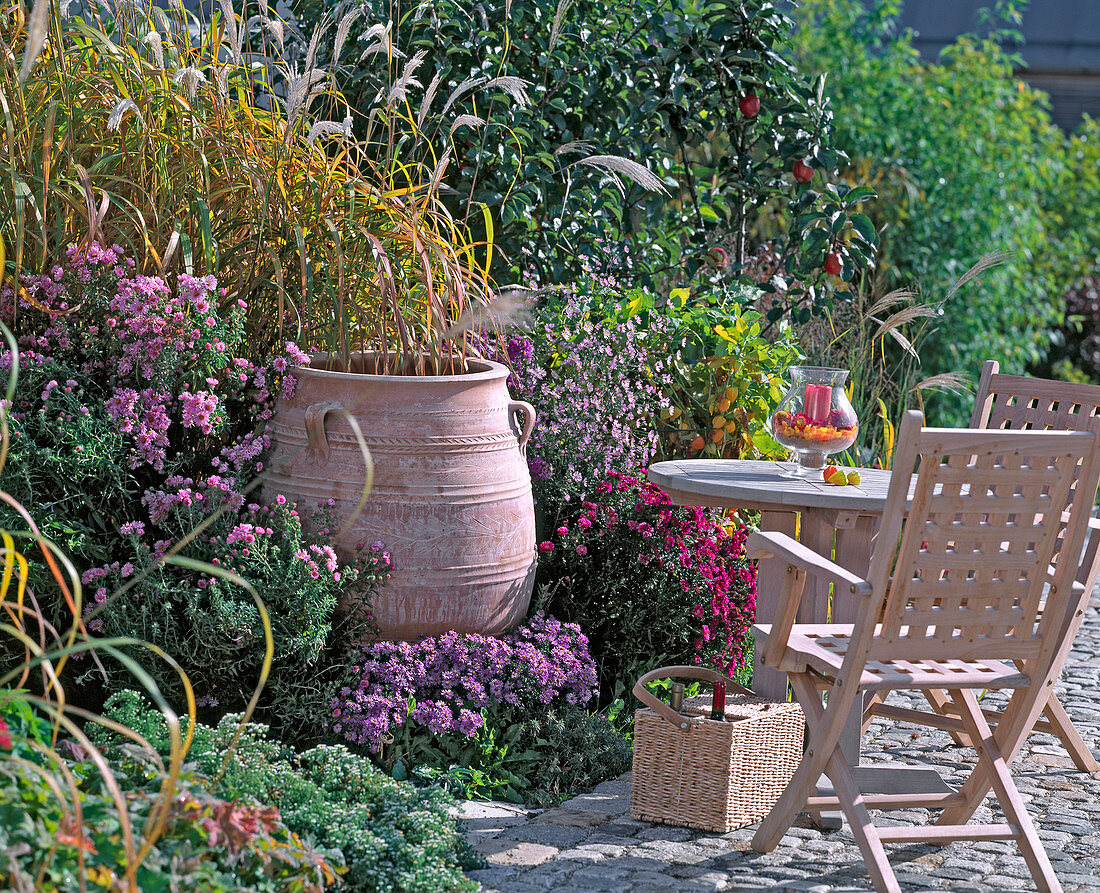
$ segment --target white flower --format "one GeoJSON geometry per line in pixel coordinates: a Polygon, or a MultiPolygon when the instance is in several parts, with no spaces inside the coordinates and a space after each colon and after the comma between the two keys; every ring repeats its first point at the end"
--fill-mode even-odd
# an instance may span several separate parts
{"type": "Polygon", "coordinates": [[[332,136],[340,135],[346,138],[350,138],[352,121],[350,114],[343,122],[329,121],[318,121],[313,124],[307,136],[307,145],[311,146],[318,137],[325,138],[332,136]]]}
{"type": "Polygon", "coordinates": [[[189,99],[193,100],[195,98],[199,84],[206,81],[205,75],[198,69],[193,66],[188,66],[177,71],[173,79],[174,83],[184,85],[188,92],[189,99]]]}
{"type": "Polygon", "coordinates": [[[139,122],[143,123],[143,120],[135,103],[131,99],[127,98],[117,103],[113,108],[108,117],[107,127],[109,131],[115,131],[119,130],[127,112],[133,112],[136,116],[139,122]]]}
{"type": "Polygon", "coordinates": [[[165,67],[163,47],[163,41],[161,36],[158,31],[154,30],[148,33],[142,40],[149,46],[158,67],[162,69],[165,67]]]}

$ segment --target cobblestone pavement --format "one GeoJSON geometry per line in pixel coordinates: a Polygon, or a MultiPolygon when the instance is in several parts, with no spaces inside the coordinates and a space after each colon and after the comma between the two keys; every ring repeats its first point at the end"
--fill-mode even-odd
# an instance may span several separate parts
{"type": "MultiPolygon", "coordinates": [[[[603,893],[699,893],[771,889],[795,891],[865,891],[873,889],[849,830],[819,831],[802,815],[774,852],[759,855],[748,846],[756,826],[721,835],[633,821],[629,817],[629,773],[551,810],[529,811],[496,804],[467,804],[463,821],[469,837],[488,858],[491,867],[469,873],[490,893],[529,893],[552,890],[603,893]]],[[[1100,891],[1100,776],[1077,772],[1053,736],[1033,734],[1012,770],[1065,891],[1100,891]]],[[[944,848],[921,845],[893,845],[887,849],[904,893],[931,889],[975,893],[1036,890],[1014,841],[958,842],[944,848]]],[[[947,734],[917,726],[876,720],[864,738],[864,762],[934,765],[949,783],[960,784],[974,763],[973,751],[955,746],[947,734]]],[[[1100,596],[1096,594],[1059,686],[1062,702],[1095,754],[1100,746],[1100,596]]],[[[872,814],[881,825],[925,823],[932,814],[926,810],[872,814]]],[[[978,822],[1003,821],[990,797],[974,819],[978,822]]],[[[908,703],[908,693],[893,693],[890,702],[908,703]]],[[[997,704],[995,692],[985,700],[997,704]]]]}

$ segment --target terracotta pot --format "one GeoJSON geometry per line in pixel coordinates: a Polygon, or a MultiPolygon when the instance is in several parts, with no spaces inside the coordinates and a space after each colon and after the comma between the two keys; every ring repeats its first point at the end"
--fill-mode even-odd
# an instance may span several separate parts
{"type": "Polygon", "coordinates": [[[392,579],[374,601],[372,609],[384,638],[409,639],[453,630],[496,635],[525,618],[533,587],[536,561],[534,509],[524,449],[535,420],[531,405],[511,399],[505,382],[509,371],[500,364],[472,359],[465,374],[428,377],[367,374],[375,366],[372,354],[354,355],[351,373],[339,371],[335,362],[322,353],[309,366],[292,369],[298,383],[293,399],[279,402],[273,424],[273,453],[263,491],[269,502],[277,492],[298,503],[304,523],[318,502],[335,499],[341,524],[352,515],[361,498],[366,465],[346,415],[356,419],[374,462],[374,482],[365,507],[337,542],[337,553],[347,557],[359,543],[384,542],[393,559],[392,579]]]}

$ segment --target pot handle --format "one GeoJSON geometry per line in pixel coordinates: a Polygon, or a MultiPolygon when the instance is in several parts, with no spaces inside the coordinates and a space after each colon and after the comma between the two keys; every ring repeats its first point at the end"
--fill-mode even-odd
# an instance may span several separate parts
{"type": "Polygon", "coordinates": [[[536,412],[534,408],[531,404],[524,401],[519,401],[511,400],[508,405],[509,418],[517,412],[523,412],[525,419],[524,424],[519,439],[519,444],[521,455],[526,456],[526,445],[532,432],[536,417],[536,412]]]}
{"type": "Polygon", "coordinates": [[[307,448],[322,461],[328,461],[330,453],[330,448],[325,429],[325,420],[329,412],[345,412],[344,408],[340,403],[332,401],[326,401],[310,404],[305,413],[304,424],[308,440],[307,448]]]}

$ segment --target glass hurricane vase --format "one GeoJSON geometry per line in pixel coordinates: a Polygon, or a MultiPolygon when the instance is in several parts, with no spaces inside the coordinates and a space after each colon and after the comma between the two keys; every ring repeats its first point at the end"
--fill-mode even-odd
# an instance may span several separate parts
{"type": "Polygon", "coordinates": [[[820,476],[829,455],[846,450],[854,444],[859,431],[856,414],[845,392],[844,383],[849,374],[848,370],[818,367],[799,366],[788,369],[792,384],[771,419],[771,430],[777,441],[792,452],[796,460],[792,474],[803,477],[820,476]]]}

